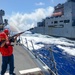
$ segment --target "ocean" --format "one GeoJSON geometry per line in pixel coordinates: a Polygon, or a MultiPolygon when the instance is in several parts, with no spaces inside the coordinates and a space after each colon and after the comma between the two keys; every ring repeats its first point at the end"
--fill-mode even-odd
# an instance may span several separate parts
{"type": "Polygon", "coordinates": [[[53,64],[53,62],[51,62],[52,57],[49,49],[50,47],[52,49],[53,59],[55,63],[56,67],[56,68],[58,75],[75,75],[75,41],[73,40],[68,39],[66,38],[60,37],[56,38],[58,37],[54,37],[46,35],[37,34],[35,33],[36,34],[29,33],[25,33],[25,34],[21,36],[22,41],[21,42],[32,51],[37,54],[37,57],[38,55],[40,59],[46,64],[47,64],[48,68],[49,66],[55,73],[54,66],[52,66],[53,64]]]}

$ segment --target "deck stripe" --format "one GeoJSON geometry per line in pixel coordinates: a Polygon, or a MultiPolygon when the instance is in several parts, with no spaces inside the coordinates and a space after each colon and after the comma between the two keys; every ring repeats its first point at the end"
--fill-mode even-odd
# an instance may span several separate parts
{"type": "Polygon", "coordinates": [[[21,73],[19,74],[24,74],[36,72],[41,71],[41,69],[39,68],[35,68],[31,69],[24,70],[18,71],[21,73]]]}
{"type": "Polygon", "coordinates": [[[4,75],[9,75],[9,73],[5,73],[4,75]]]}

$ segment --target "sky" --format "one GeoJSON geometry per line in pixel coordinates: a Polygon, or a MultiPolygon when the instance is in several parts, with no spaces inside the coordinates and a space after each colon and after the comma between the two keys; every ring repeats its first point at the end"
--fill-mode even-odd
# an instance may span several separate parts
{"type": "Polygon", "coordinates": [[[7,16],[7,14],[10,15],[14,12],[17,13],[17,12],[22,13],[30,13],[36,10],[37,9],[42,8],[46,9],[47,7],[52,6],[52,7],[58,4],[59,3],[63,3],[67,1],[65,0],[0,0],[0,9],[1,9],[5,10],[6,14],[7,16]]]}
{"type": "Polygon", "coordinates": [[[60,3],[62,4],[63,3],[67,1],[68,0],[0,0],[0,9],[3,9],[5,11],[5,15],[4,18],[8,19],[8,22],[10,26],[10,28],[19,31],[20,30],[22,30],[20,31],[25,30],[29,28],[32,28],[36,26],[37,26],[37,22],[42,21],[42,19],[46,18],[47,16],[51,16],[51,14],[52,14],[54,10],[54,6],[55,6],[60,3]]]}

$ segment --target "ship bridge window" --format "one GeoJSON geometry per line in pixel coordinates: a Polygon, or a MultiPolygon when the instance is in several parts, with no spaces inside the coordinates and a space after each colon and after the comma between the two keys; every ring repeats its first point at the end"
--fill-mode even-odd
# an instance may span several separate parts
{"type": "Polygon", "coordinates": [[[53,22],[50,23],[53,24],[53,22]]]}
{"type": "Polygon", "coordinates": [[[71,21],[69,20],[64,20],[64,23],[69,23],[71,21]]]}
{"type": "Polygon", "coordinates": [[[75,20],[72,21],[72,26],[75,26],[75,20]]]}
{"type": "Polygon", "coordinates": [[[58,21],[61,22],[63,22],[63,20],[58,21]]]}
{"type": "Polygon", "coordinates": [[[58,23],[58,21],[54,21],[54,24],[58,23]]]}
{"type": "Polygon", "coordinates": [[[39,27],[44,27],[46,25],[42,22],[38,22],[37,25],[39,27]]]}
{"type": "Polygon", "coordinates": [[[46,27],[43,25],[38,25],[38,27],[46,27]]]}

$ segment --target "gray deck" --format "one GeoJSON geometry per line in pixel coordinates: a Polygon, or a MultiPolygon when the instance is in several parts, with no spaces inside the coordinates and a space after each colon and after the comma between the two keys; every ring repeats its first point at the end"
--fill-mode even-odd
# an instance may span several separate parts
{"type": "Polygon", "coordinates": [[[26,50],[23,50],[25,49],[21,46],[17,46],[19,45],[15,46],[14,47],[14,54],[15,60],[14,58],[15,62],[15,70],[18,75],[20,75],[17,73],[21,70],[24,70],[38,67],[34,62],[32,57],[30,57],[30,56],[26,50]]]}
{"type": "MultiPolygon", "coordinates": [[[[36,58],[31,57],[31,55],[28,55],[30,54],[26,51],[28,50],[25,50],[22,46],[16,45],[14,47],[14,54],[13,52],[14,56],[14,58],[15,62],[14,60],[15,64],[15,71],[16,75],[21,75],[19,71],[24,70],[35,68],[39,67],[37,65],[37,64],[32,60],[36,58]]],[[[0,55],[0,68],[1,66],[1,53],[0,55]]],[[[8,75],[7,73],[6,75],[8,75]]]]}

